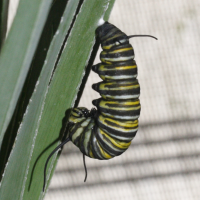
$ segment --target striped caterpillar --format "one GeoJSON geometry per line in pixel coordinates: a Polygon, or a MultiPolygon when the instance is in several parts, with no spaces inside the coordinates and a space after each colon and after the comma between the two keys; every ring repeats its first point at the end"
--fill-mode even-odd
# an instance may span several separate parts
{"type": "Polygon", "coordinates": [[[89,157],[101,160],[110,159],[121,154],[127,150],[136,134],[138,129],[138,120],[140,113],[141,107],[139,99],[140,91],[140,86],[137,79],[137,66],[134,57],[134,51],[132,46],[129,42],[129,38],[133,37],[144,36],[155,38],[155,37],[148,35],[134,35],[128,36],[112,24],[106,22],[97,28],[97,36],[100,40],[101,45],[103,50],[100,55],[101,63],[93,66],[92,70],[98,74],[103,81],[92,85],[92,88],[101,94],[101,98],[92,101],[93,105],[98,109],[93,108],[90,112],[87,108],[82,107],[74,108],[71,113],[68,124],[69,128],[67,137],[59,146],[55,148],[49,156],[46,162],[44,172],[44,180],[43,191],[45,187],[46,173],[46,168],[49,160],[52,155],[67,142],[72,141],[80,150],[83,154],[84,163],[86,175],[85,179],[86,181],[87,173],[85,163],[85,155],[89,157]]]}

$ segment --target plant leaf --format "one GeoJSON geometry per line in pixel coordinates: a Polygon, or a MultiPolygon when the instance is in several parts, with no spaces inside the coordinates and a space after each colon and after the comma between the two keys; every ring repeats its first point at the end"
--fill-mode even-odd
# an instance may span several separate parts
{"type": "MultiPolygon", "coordinates": [[[[65,111],[70,109],[73,105],[84,73],[84,69],[88,62],[95,40],[95,29],[97,28],[99,20],[109,13],[113,5],[114,1],[105,0],[99,1],[84,0],[70,33],[56,69],[49,84],[51,77],[53,68],[49,68],[49,64],[53,66],[59,53],[55,49],[58,44],[56,40],[61,40],[61,36],[66,33],[65,28],[61,29],[62,25],[67,23],[68,17],[66,14],[70,2],[72,6],[75,0],[71,0],[67,6],[66,11],[63,16],[63,22],[61,23],[49,50],[46,61],[34,93],[31,99],[22,123],[20,127],[16,142],[8,162],[1,185],[0,192],[0,199],[12,199],[13,195],[17,199],[41,199],[45,196],[42,191],[43,179],[43,171],[45,162],[50,152],[57,146],[63,126],[62,121],[65,116],[65,111]]],[[[48,169],[48,176],[55,167],[56,161],[56,154],[48,169]]]]}
{"type": "Polygon", "coordinates": [[[24,82],[31,62],[39,39],[41,34],[42,29],[46,19],[52,0],[21,0],[19,4],[18,10],[10,31],[2,49],[0,57],[0,116],[0,148],[2,141],[6,129],[12,116],[24,82]]]}
{"type": "Polygon", "coordinates": [[[0,3],[0,52],[6,35],[7,28],[7,24],[8,12],[9,0],[2,0],[0,3]]]}
{"type": "Polygon", "coordinates": [[[50,10],[46,21],[39,41],[34,56],[33,60],[32,60],[30,69],[28,73],[22,90],[18,101],[16,106],[14,114],[6,130],[2,143],[2,147],[0,150],[0,178],[3,172],[14,143],[17,132],[20,124],[21,124],[23,116],[28,105],[30,99],[35,87],[37,81],[41,72],[44,62],[46,58],[49,47],[54,35],[56,32],[60,23],[61,18],[65,9],[68,0],[61,0],[63,1],[56,0],[52,5],[50,10]]]}

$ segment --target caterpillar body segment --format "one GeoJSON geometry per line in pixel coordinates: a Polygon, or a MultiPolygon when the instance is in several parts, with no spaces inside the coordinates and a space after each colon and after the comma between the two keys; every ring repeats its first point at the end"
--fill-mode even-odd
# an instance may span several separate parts
{"type": "Polygon", "coordinates": [[[132,79],[136,79],[137,75],[137,66],[134,60],[130,60],[130,61],[123,62],[119,62],[112,64],[99,63],[99,64],[93,66],[92,69],[95,72],[99,75],[102,80],[107,81],[114,81],[132,79]]]}
{"type": "Polygon", "coordinates": [[[95,105],[98,109],[100,113],[104,116],[115,119],[128,120],[133,120],[138,119],[138,118],[140,114],[140,108],[141,108],[140,104],[139,99],[128,100],[109,100],[109,102],[101,98],[99,99],[93,100],[93,105],[95,105]]]}

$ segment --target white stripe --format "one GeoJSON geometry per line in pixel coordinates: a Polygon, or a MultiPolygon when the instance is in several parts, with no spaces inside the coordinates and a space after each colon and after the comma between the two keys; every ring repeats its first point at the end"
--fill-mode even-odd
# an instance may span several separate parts
{"type": "Polygon", "coordinates": [[[136,75],[124,75],[114,76],[116,75],[111,76],[105,75],[106,78],[115,79],[124,79],[131,78],[135,78],[138,76],[136,75]]]}
{"type": "Polygon", "coordinates": [[[126,57],[112,58],[101,58],[107,61],[111,61],[115,62],[118,61],[126,61],[127,60],[134,59],[134,56],[131,56],[127,57],[126,55],[126,57]]]}
{"type": "Polygon", "coordinates": [[[108,95],[103,95],[105,96],[112,99],[125,99],[138,98],[139,96],[139,94],[135,95],[127,95],[117,96],[119,95],[114,96],[108,95]]]}
{"type": "Polygon", "coordinates": [[[130,119],[134,119],[134,120],[140,117],[138,116],[140,115],[132,116],[123,116],[115,115],[111,115],[107,113],[102,112],[107,116],[108,116],[119,119],[125,119],[129,120],[130,119]]]}
{"type": "Polygon", "coordinates": [[[83,128],[81,126],[80,129],[79,127],[73,135],[72,138],[72,142],[74,142],[76,138],[82,134],[83,130],[83,128]]]}

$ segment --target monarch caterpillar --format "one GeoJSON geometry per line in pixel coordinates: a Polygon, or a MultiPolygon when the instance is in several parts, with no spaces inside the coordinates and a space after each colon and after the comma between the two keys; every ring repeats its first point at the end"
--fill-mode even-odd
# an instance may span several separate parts
{"type": "Polygon", "coordinates": [[[139,99],[140,91],[140,87],[137,78],[137,66],[134,57],[134,51],[132,46],[129,42],[129,38],[141,36],[151,37],[157,39],[155,37],[148,35],[134,35],[128,36],[116,27],[108,22],[106,22],[97,28],[97,36],[100,40],[101,45],[103,50],[100,55],[102,63],[92,66],[93,71],[99,74],[99,75],[103,81],[92,85],[93,89],[100,93],[101,98],[92,101],[93,105],[97,107],[97,109],[93,108],[90,112],[87,108],[81,107],[75,108],[73,109],[69,118],[69,129],[67,137],[61,144],[54,149],[47,159],[44,170],[44,179],[43,192],[45,188],[46,172],[46,168],[49,160],[54,153],[65,144],[71,140],[80,150],[83,154],[84,165],[86,174],[84,182],[87,176],[87,172],[85,164],[85,155],[89,157],[102,160],[109,159],[120,155],[127,150],[130,145],[132,140],[135,136],[138,129],[138,120],[141,108],[139,99]]]}

